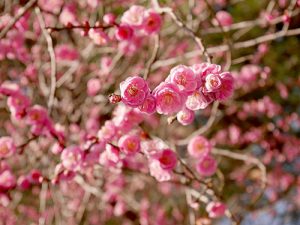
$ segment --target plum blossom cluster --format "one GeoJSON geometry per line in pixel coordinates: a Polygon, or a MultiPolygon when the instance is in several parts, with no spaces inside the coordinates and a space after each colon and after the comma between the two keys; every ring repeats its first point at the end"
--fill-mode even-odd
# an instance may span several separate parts
{"type": "MultiPolygon", "coordinates": [[[[10,111],[12,121],[21,122],[26,124],[30,126],[31,132],[33,136],[46,136],[55,138],[62,146],[64,141],[64,137],[63,133],[56,129],[55,125],[49,116],[47,110],[43,107],[39,105],[32,105],[30,98],[23,94],[18,85],[11,83],[5,82],[0,85],[0,97],[7,97],[7,105],[10,111]]],[[[11,139],[9,138],[1,138],[1,152],[6,155],[10,155],[7,150],[15,152],[15,148],[11,139]]]]}
{"type": "Polygon", "coordinates": [[[196,168],[200,175],[204,177],[208,177],[211,176],[216,172],[217,168],[217,163],[213,156],[211,155],[212,145],[205,137],[201,136],[195,136],[195,137],[191,139],[187,147],[188,152],[193,158],[193,159],[197,160],[196,168]]]}
{"type": "MultiPolygon", "coordinates": [[[[142,78],[138,76],[129,77],[120,84],[121,98],[116,99],[121,101],[125,104],[134,108],[138,108],[142,112],[149,114],[156,112],[168,116],[176,114],[179,122],[184,125],[187,125],[193,122],[195,115],[195,111],[201,109],[205,109],[212,101],[225,100],[232,95],[233,89],[233,78],[230,72],[223,72],[218,64],[202,63],[200,64],[195,64],[189,67],[184,65],[179,65],[171,69],[170,73],[167,77],[164,82],[160,83],[153,91],[151,91],[147,82],[142,78]]],[[[111,102],[116,102],[114,98],[111,102]]]]}
{"type": "Polygon", "coordinates": [[[134,52],[141,47],[142,41],[144,37],[155,34],[159,32],[162,25],[162,20],[161,16],[152,9],[147,9],[142,6],[137,5],[133,5],[126,11],[125,11],[121,17],[120,22],[118,23],[114,14],[110,13],[104,15],[103,19],[104,25],[109,26],[114,26],[114,36],[109,38],[109,35],[103,31],[98,29],[90,29],[88,35],[95,43],[100,45],[105,44],[114,39],[119,42],[119,50],[125,54],[129,54],[134,52]]]}
{"type": "Polygon", "coordinates": [[[145,119],[145,114],[136,109],[133,109],[124,105],[118,105],[114,111],[112,120],[107,120],[104,124],[98,131],[96,136],[86,137],[83,145],[78,146],[74,145],[62,149],[60,156],[62,162],[56,167],[57,180],[73,179],[75,172],[83,171],[87,168],[96,164],[99,164],[107,168],[116,169],[123,169],[129,168],[139,170],[149,170],[151,175],[155,177],[159,181],[166,181],[171,179],[172,171],[177,166],[177,158],[176,153],[167,146],[163,141],[151,140],[149,136],[145,135],[138,125],[145,119]],[[149,166],[137,163],[146,156],[149,166]],[[64,174],[68,174],[67,178],[64,174]]]}
{"type": "Polygon", "coordinates": [[[112,13],[108,13],[103,16],[103,23],[101,24],[98,22],[92,27],[88,21],[86,21],[81,25],[77,22],[76,18],[74,4],[69,5],[64,7],[64,9],[61,15],[61,22],[65,25],[67,29],[81,28],[83,29],[82,34],[89,37],[96,45],[104,45],[114,40],[119,42],[119,49],[125,54],[129,54],[135,51],[140,48],[143,38],[150,35],[156,34],[159,32],[162,25],[162,19],[160,15],[152,9],[146,9],[145,7],[137,5],[132,5],[128,10],[124,12],[120,19],[120,22],[117,21],[117,16],[112,13]],[[112,32],[109,32],[110,28],[114,28],[112,32]]]}

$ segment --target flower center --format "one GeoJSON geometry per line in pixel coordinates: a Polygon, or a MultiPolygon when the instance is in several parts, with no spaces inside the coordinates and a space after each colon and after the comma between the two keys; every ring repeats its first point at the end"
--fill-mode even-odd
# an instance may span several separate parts
{"type": "Polygon", "coordinates": [[[204,169],[205,168],[206,169],[210,167],[210,162],[207,160],[205,160],[202,165],[204,169]]]}
{"type": "Polygon", "coordinates": [[[168,105],[172,103],[173,101],[173,97],[172,93],[169,93],[169,92],[165,94],[163,99],[164,103],[168,105]]]}
{"type": "Polygon", "coordinates": [[[203,147],[204,147],[202,143],[197,143],[196,146],[196,150],[199,152],[203,151],[203,147]]]}
{"type": "Polygon", "coordinates": [[[153,19],[149,19],[147,22],[147,24],[150,28],[151,27],[155,25],[155,23],[153,19]]]}
{"type": "Polygon", "coordinates": [[[30,118],[35,121],[39,120],[40,118],[40,117],[39,113],[35,112],[31,114],[30,118]]]}
{"type": "Polygon", "coordinates": [[[128,91],[131,96],[136,96],[137,92],[138,94],[138,89],[135,85],[131,85],[128,90],[128,91]]]}
{"type": "Polygon", "coordinates": [[[129,141],[127,144],[127,146],[128,150],[133,151],[136,149],[136,145],[133,141],[129,141]]]}
{"type": "Polygon", "coordinates": [[[162,156],[162,158],[161,156],[159,160],[163,165],[167,165],[171,163],[171,159],[168,157],[162,156]]]}
{"type": "Polygon", "coordinates": [[[213,78],[209,80],[211,86],[214,87],[218,87],[219,83],[219,82],[218,78],[214,77],[213,78]]]}
{"type": "Polygon", "coordinates": [[[178,78],[177,83],[183,86],[186,84],[186,80],[184,76],[183,75],[179,75],[178,78]]]}
{"type": "Polygon", "coordinates": [[[7,146],[7,145],[4,144],[0,146],[0,154],[5,155],[9,152],[9,150],[7,146]]]}

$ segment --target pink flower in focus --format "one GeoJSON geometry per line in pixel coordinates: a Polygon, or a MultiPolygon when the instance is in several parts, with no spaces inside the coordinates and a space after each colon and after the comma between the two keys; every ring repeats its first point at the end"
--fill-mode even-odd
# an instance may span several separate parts
{"type": "Polygon", "coordinates": [[[190,93],[194,91],[197,87],[197,83],[195,78],[196,78],[194,73],[193,70],[188,67],[183,65],[179,65],[170,70],[170,74],[166,80],[168,82],[169,82],[173,83],[177,85],[181,91],[186,91],[184,92],[190,93]]]}
{"type": "Polygon", "coordinates": [[[216,18],[218,22],[221,26],[228,26],[232,25],[233,21],[233,18],[232,17],[228,12],[224,11],[218,11],[216,14],[216,18]]]}
{"type": "Polygon", "coordinates": [[[170,114],[176,113],[181,110],[183,106],[186,99],[185,93],[184,95],[175,84],[163,82],[153,90],[153,94],[156,99],[156,109],[159,114],[172,115],[170,114]]]}
{"type": "Polygon", "coordinates": [[[89,80],[87,84],[87,93],[89,96],[93,96],[98,95],[96,94],[100,91],[101,87],[101,83],[100,80],[96,78],[93,78],[89,80]]]}
{"type": "Polygon", "coordinates": [[[186,103],[186,107],[191,110],[195,111],[200,109],[204,109],[213,101],[213,97],[210,95],[202,92],[198,90],[191,94],[193,95],[188,96],[186,103]]]}
{"type": "Polygon", "coordinates": [[[132,28],[130,26],[126,25],[121,25],[116,28],[116,31],[115,35],[116,39],[120,41],[129,40],[133,37],[133,33],[134,33],[132,28]]]}
{"type": "Polygon", "coordinates": [[[7,158],[13,155],[16,151],[16,147],[14,143],[12,138],[10,137],[1,137],[0,140],[0,159],[5,158],[7,158]]]}
{"type": "Polygon", "coordinates": [[[139,107],[140,111],[143,112],[148,113],[146,114],[151,114],[155,112],[156,110],[156,100],[152,94],[149,94],[142,105],[140,106],[139,107]]]}
{"type": "Polygon", "coordinates": [[[70,146],[66,148],[65,148],[62,153],[61,156],[62,165],[67,169],[72,171],[76,171],[80,168],[82,159],[83,159],[83,151],[77,146],[70,146]]]}
{"type": "Polygon", "coordinates": [[[220,74],[222,84],[221,85],[220,90],[219,88],[218,92],[215,92],[216,99],[219,100],[224,100],[228,98],[232,95],[234,88],[234,80],[230,72],[224,72],[220,74]]]}
{"type": "Polygon", "coordinates": [[[188,152],[191,156],[195,157],[199,157],[204,155],[202,154],[206,154],[210,152],[212,148],[212,147],[210,143],[205,137],[201,136],[196,136],[191,139],[187,147],[188,152]]]}
{"type": "Polygon", "coordinates": [[[136,28],[138,28],[142,26],[143,25],[145,9],[144,7],[136,5],[132,5],[126,12],[125,11],[121,19],[121,22],[125,24],[127,24],[136,28]]]}
{"type": "Polygon", "coordinates": [[[216,64],[206,63],[203,63],[199,64],[195,64],[191,67],[196,75],[197,79],[199,79],[205,81],[206,76],[209,74],[217,74],[221,73],[221,66],[216,64]]]}
{"type": "Polygon", "coordinates": [[[221,86],[222,82],[221,84],[221,77],[217,74],[210,74],[206,76],[205,81],[205,86],[207,91],[210,92],[214,92],[218,90],[221,86]]]}
{"type": "Polygon", "coordinates": [[[122,100],[125,104],[133,107],[137,107],[143,104],[149,92],[149,88],[147,83],[143,78],[136,76],[132,77],[129,77],[124,81],[120,83],[120,87],[122,100]]]}
{"type": "Polygon", "coordinates": [[[149,34],[158,33],[160,29],[162,24],[162,20],[161,16],[157,13],[151,10],[149,10],[145,12],[143,24],[143,29],[146,34],[149,34]]]}
{"type": "Polygon", "coordinates": [[[0,172],[0,192],[5,192],[15,187],[16,185],[16,179],[15,177],[9,169],[7,169],[5,170],[0,172]]]}
{"type": "Polygon", "coordinates": [[[177,161],[177,157],[175,152],[169,149],[165,149],[157,153],[157,155],[155,157],[160,163],[161,168],[165,170],[172,170],[176,167],[177,161]]]}
{"type": "Polygon", "coordinates": [[[220,202],[211,202],[207,205],[206,210],[208,213],[210,218],[216,218],[220,217],[224,215],[227,207],[226,206],[224,203],[220,202]]]}
{"type": "Polygon", "coordinates": [[[195,116],[195,112],[187,108],[182,109],[180,112],[177,113],[177,118],[178,122],[182,124],[183,125],[187,125],[191,124],[194,120],[195,116]]]}
{"type": "Polygon", "coordinates": [[[209,154],[202,154],[197,165],[197,168],[196,168],[200,175],[203,176],[207,177],[208,176],[212,176],[216,171],[217,167],[217,163],[215,159],[209,154]]]}
{"type": "Polygon", "coordinates": [[[139,150],[140,152],[140,138],[136,135],[123,135],[119,140],[118,145],[121,151],[127,154],[131,155],[137,153],[139,150]]]}

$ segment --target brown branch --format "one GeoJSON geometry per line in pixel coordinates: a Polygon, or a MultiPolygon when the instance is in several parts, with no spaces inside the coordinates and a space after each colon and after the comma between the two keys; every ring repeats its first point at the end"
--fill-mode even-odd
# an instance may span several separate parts
{"type": "MultiPolygon", "coordinates": [[[[233,24],[229,26],[223,27],[224,31],[227,32],[235,30],[247,28],[251,28],[257,26],[264,26],[266,23],[265,19],[261,18],[258,19],[249,21],[244,21],[236,23],[233,24]]],[[[204,35],[222,33],[222,31],[220,27],[213,27],[205,29],[202,33],[202,35],[204,35]]],[[[278,16],[270,21],[269,24],[271,25],[275,25],[281,23],[282,23],[283,19],[284,16],[278,16]]],[[[299,14],[300,12],[300,10],[298,9],[292,12],[290,16],[293,17],[299,14]]]]}
{"type": "Polygon", "coordinates": [[[49,113],[50,115],[53,105],[55,96],[56,86],[56,59],[53,44],[52,38],[51,36],[46,29],[45,22],[43,17],[41,13],[41,11],[39,7],[36,7],[35,10],[39,23],[40,26],[42,30],[43,35],[45,38],[46,39],[48,48],[47,47],[50,56],[51,72],[51,78],[50,91],[49,95],[48,106],[49,113]]]}
{"type": "Polygon", "coordinates": [[[157,57],[159,49],[159,36],[158,34],[154,36],[154,46],[152,54],[148,62],[147,63],[144,74],[143,78],[146,80],[151,70],[151,67],[155,61],[157,57]]]}
{"type": "Polygon", "coordinates": [[[5,28],[1,31],[0,35],[0,39],[4,38],[8,32],[23,15],[32,7],[37,3],[37,0],[31,0],[27,2],[25,6],[19,9],[17,13],[12,20],[9,21],[5,28]]]}
{"type": "Polygon", "coordinates": [[[103,29],[103,30],[113,27],[113,26],[96,25],[94,26],[78,25],[69,25],[71,26],[57,27],[52,27],[48,26],[44,28],[50,32],[57,32],[65,30],[82,29],[103,29]]]}
{"type": "MultiPolygon", "coordinates": [[[[232,47],[234,49],[239,49],[251,47],[261,44],[266,42],[275,40],[279,38],[293,36],[300,35],[300,28],[295,28],[297,29],[293,29],[286,31],[288,32],[280,31],[275,33],[269,34],[264,35],[250,40],[238,42],[233,44],[232,47]]],[[[175,64],[185,59],[193,58],[202,53],[202,51],[196,50],[185,53],[183,56],[181,56],[158,61],[153,64],[152,69],[157,69],[161,67],[162,66],[166,66],[175,64]]],[[[219,52],[223,52],[228,51],[228,46],[226,45],[218,45],[220,46],[209,47],[208,46],[207,51],[209,54],[213,54],[219,52]]]]}
{"type": "Polygon", "coordinates": [[[267,183],[267,173],[265,165],[258,159],[252,156],[238,153],[223,149],[214,148],[212,152],[213,152],[213,154],[219,155],[227,157],[238,160],[244,161],[245,163],[249,163],[253,164],[257,166],[261,172],[261,191],[259,195],[252,201],[251,205],[254,205],[262,196],[265,190],[267,183]]]}
{"type": "Polygon", "coordinates": [[[203,42],[201,38],[196,35],[196,33],[187,26],[174,12],[171,8],[167,7],[160,7],[158,0],[152,0],[155,10],[156,10],[160,13],[166,13],[172,18],[175,23],[189,34],[193,39],[199,48],[202,56],[203,54],[207,62],[211,63],[211,57],[208,52],[206,48],[203,44],[203,42]]]}

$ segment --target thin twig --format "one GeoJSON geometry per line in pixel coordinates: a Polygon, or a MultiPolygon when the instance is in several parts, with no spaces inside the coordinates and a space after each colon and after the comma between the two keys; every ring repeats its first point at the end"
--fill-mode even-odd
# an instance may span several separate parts
{"type": "Polygon", "coordinates": [[[195,32],[188,27],[174,12],[171,8],[167,7],[160,7],[158,0],[152,0],[155,10],[160,13],[167,13],[173,20],[176,24],[187,32],[193,39],[199,48],[201,52],[202,56],[203,54],[207,62],[211,63],[211,57],[208,52],[206,48],[203,43],[202,39],[195,34],[195,32]]]}
{"type": "Polygon", "coordinates": [[[19,9],[17,14],[15,15],[13,19],[9,21],[5,28],[1,31],[0,35],[0,39],[4,38],[8,32],[18,21],[27,11],[37,3],[37,0],[31,0],[27,2],[25,6],[19,9]]]}
{"type": "Polygon", "coordinates": [[[214,148],[212,152],[213,152],[213,154],[219,155],[227,157],[234,159],[243,161],[247,163],[250,163],[255,165],[260,169],[261,173],[261,191],[259,195],[255,198],[251,204],[253,205],[254,204],[261,198],[265,190],[267,183],[267,173],[265,165],[258,159],[252,156],[238,153],[223,149],[214,148]]]}
{"type": "MultiPolygon", "coordinates": [[[[280,31],[275,33],[269,34],[264,35],[250,40],[234,43],[232,46],[233,49],[239,49],[246,48],[258,45],[266,42],[275,40],[279,38],[293,36],[300,35],[300,28],[295,28],[297,29],[293,29],[286,31],[288,32],[280,31]]],[[[189,59],[197,56],[202,53],[202,51],[196,50],[185,53],[183,56],[181,56],[157,61],[153,64],[152,69],[154,70],[159,68],[162,66],[167,66],[175,64],[183,60],[184,59],[189,59]]],[[[209,47],[208,46],[207,51],[209,54],[213,54],[219,52],[224,52],[229,50],[227,49],[229,49],[227,45],[218,45],[220,46],[209,47]]]]}
{"type": "Polygon", "coordinates": [[[46,39],[48,48],[47,48],[49,53],[51,62],[50,61],[51,67],[51,80],[49,97],[48,102],[48,107],[49,113],[50,115],[53,105],[55,96],[56,86],[56,59],[54,50],[53,43],[51,36],[46,29],[45,22],[41,13],[41,11],[39,7],[35,7],[35,12],[37,16],[39,23],[40,26],[42,30],[43,35],[45,38],[46,39]]]}
{"type": "Polygon", "coordinates": [[[42,184],[42,188],[40,192],[40,212],[39,225],[44,225],[46,221],[45,219],[45,215],[44,213],[46,210],[46,204],[47,194],[48,186],[47,182],[43,182],[42,184]]]}
{"type": "Polygon", "coordinates": [[[147,63],[144,74],[143,78],[146,80],[151,70],[151,67],[156,59],[158,54],[159,48],[159,36],[158,34],[154,36],[154,46],[152,54],[148,62],[147,63]]]}
{"type": "MultiPolygon", "coordinates": [[[[262,18],[257,18],[259,19],[248,21],[244,21],[236,23],[233,24],[225,27],[223,27],[225,32],[227,32],[240,29],[251,28],[257,26],[264,26],[266,22],[266,20],[262,18]]],[[[222,33],[222,31],[220,27],[212,27],[205,29],[202,33],[202,35],[213,34],[222,33]]],[[[278,16],[270,21],[269,24],[271,25],[275,25],[281,23],[282,23],[283,19],[284,16],[278,16]]],[[[299,14],[300,12],[299,8],[298,10],[293,11],[290,16],[293,17],[299,14]]]]}

